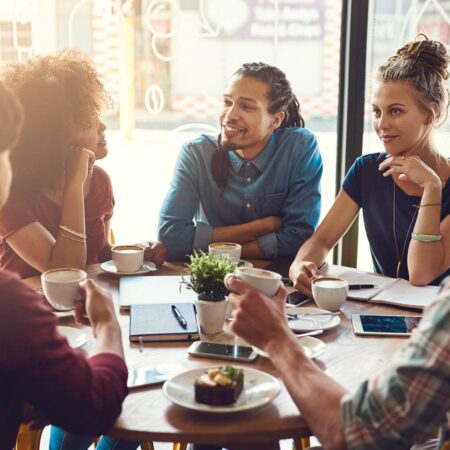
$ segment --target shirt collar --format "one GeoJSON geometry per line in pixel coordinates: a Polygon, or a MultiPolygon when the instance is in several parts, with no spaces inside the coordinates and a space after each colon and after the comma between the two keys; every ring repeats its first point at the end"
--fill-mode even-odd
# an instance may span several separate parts
{"type": "Polygon", "coordinates": [[[235,151],[230,152],[229,154],[231,166],[234,172],[238,173],[246,163],[250,163],[258,169],[262,173],[268,164],[276,150],[276,137],[274,132],[269,139],[269,140],[265,147],[256,157],[251,160],[245,160],[238,156],[235,151]]]}

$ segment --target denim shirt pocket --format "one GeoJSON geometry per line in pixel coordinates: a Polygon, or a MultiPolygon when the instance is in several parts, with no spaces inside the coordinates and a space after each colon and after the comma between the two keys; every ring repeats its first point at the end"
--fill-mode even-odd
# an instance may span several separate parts
{"type": "Polygon", "coordinates": [[[284,192],[266,194],[258,198],[255,205],[256,213],[259,218],[270,216],[281,216],[281,211],[287,196],[287,190],[283,191],[284,192]]]}

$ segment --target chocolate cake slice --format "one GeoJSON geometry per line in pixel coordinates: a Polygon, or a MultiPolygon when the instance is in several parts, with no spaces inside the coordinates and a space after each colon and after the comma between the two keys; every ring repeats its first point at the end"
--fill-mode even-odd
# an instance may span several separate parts
{"type": "Polygon", "coordinates": [[[243,389],[243,381],[244,377],[243,370],[235,368],[231,366],[227,366],[210,369],[199,377],[195,382],[195,400],[200,403],[218,406],[230,405],[236,402],[243,389]]]}

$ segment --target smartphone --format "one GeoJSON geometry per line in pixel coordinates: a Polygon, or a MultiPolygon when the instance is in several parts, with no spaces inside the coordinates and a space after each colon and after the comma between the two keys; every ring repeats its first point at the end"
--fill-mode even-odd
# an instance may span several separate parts
{"type": "Polygon", "coordinates": [[[297,305],[301,303],[303,304],[309,300],[310,300],[308,296],[297,290],[292,292],[287,295],[287,302],[290,304],[297,305]]]}
{"type": "Polygon", "coordinates": [[[129,389],[137,388],[161,384],[166,380],[171,377],[187,369],[178,364],[167,364],[156,367],[146,367],[130,369],[129,372],[127,384],[129,389]]]}
{"type": "Polygon", "coordinates": [[[196,341],[188,348],[188,354],[192,356],[199,357],[212,358],[247,362],[255,360],[258,355],[253,349],[252,347],[233,345],[213,343],[201,341],[196,341]]]}
{"type": "Polygon", "coordinates": [[[413,329],[417,327],[422,317],[422,316],[383,315],[374,315],[352,314],[352,323],[355,334],[362,335],[368,334],[369,335],[410,336],[413,329]]]}

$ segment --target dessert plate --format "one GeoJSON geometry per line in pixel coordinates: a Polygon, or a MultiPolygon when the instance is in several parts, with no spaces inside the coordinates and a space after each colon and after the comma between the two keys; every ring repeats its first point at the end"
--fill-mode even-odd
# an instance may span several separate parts
{"type": "Polygon", "coordinates": [[[57,326],[57,331],[66,338],[70,346],[75,349],[81,347],[87,343],[89,339],[89,334],[86,328],[76,328],[64,326],[57,326]]]}
{"type": "Polygon", "coordinates": [[[100,264],[100,267],[102,270],[113,275],[118,276],[130,276],[143,275],[157,270],[156,265],[152,262],[145,262],[138,271],[132,272],[124,272],[118,271],[112,260],[100,264]]]}
{"type": "Polygon", "coordinates": [[[166,381],[163,386],[163,391],[167,398],[177,405],[194,410],[215,413],[229,413],[249,410],[260,407],[272,401],[280,392],[281,386],[278,380],[268,373],[255,369],[245,367],[233,366],[243,370],[244,374],[244,385],[242,393],[234,404],[223,406],[217,406],[202,404],[195,401],[194,381],[209,369],[218,366],[211,366],[187,371],[177,375],[166,381]]]}
{"type": "Polygon", "coordinates": [[[289,320],[289,327],[295,332],[302,332],[314,330],[328,330],[337,327],[340,323],[341,320],[339,316],[332,316],[330,311],[313,307],[296,307],[294,308],[289,308],[289,314],[295,314],[299,315],[306,314],[312,314],[293,320],[289,320]],[[326,313],[323,315],[313,315],[318,313],[326,313]],[[331,315],[326,315],[328,313],[331,315]]]}
{"type": "MultiPolygon", "coordinates": [[[[302,346],[306,356],[310,358],[314,358],[318,356],[323,353],[326,344],[322,341],[316,338],[309,336],[298,336],[297,339],[302,346]]],[[[260,348],[253,346],[254,351],[259,355],[264,357],[268,357],[268,354],[260,348]]]]}

